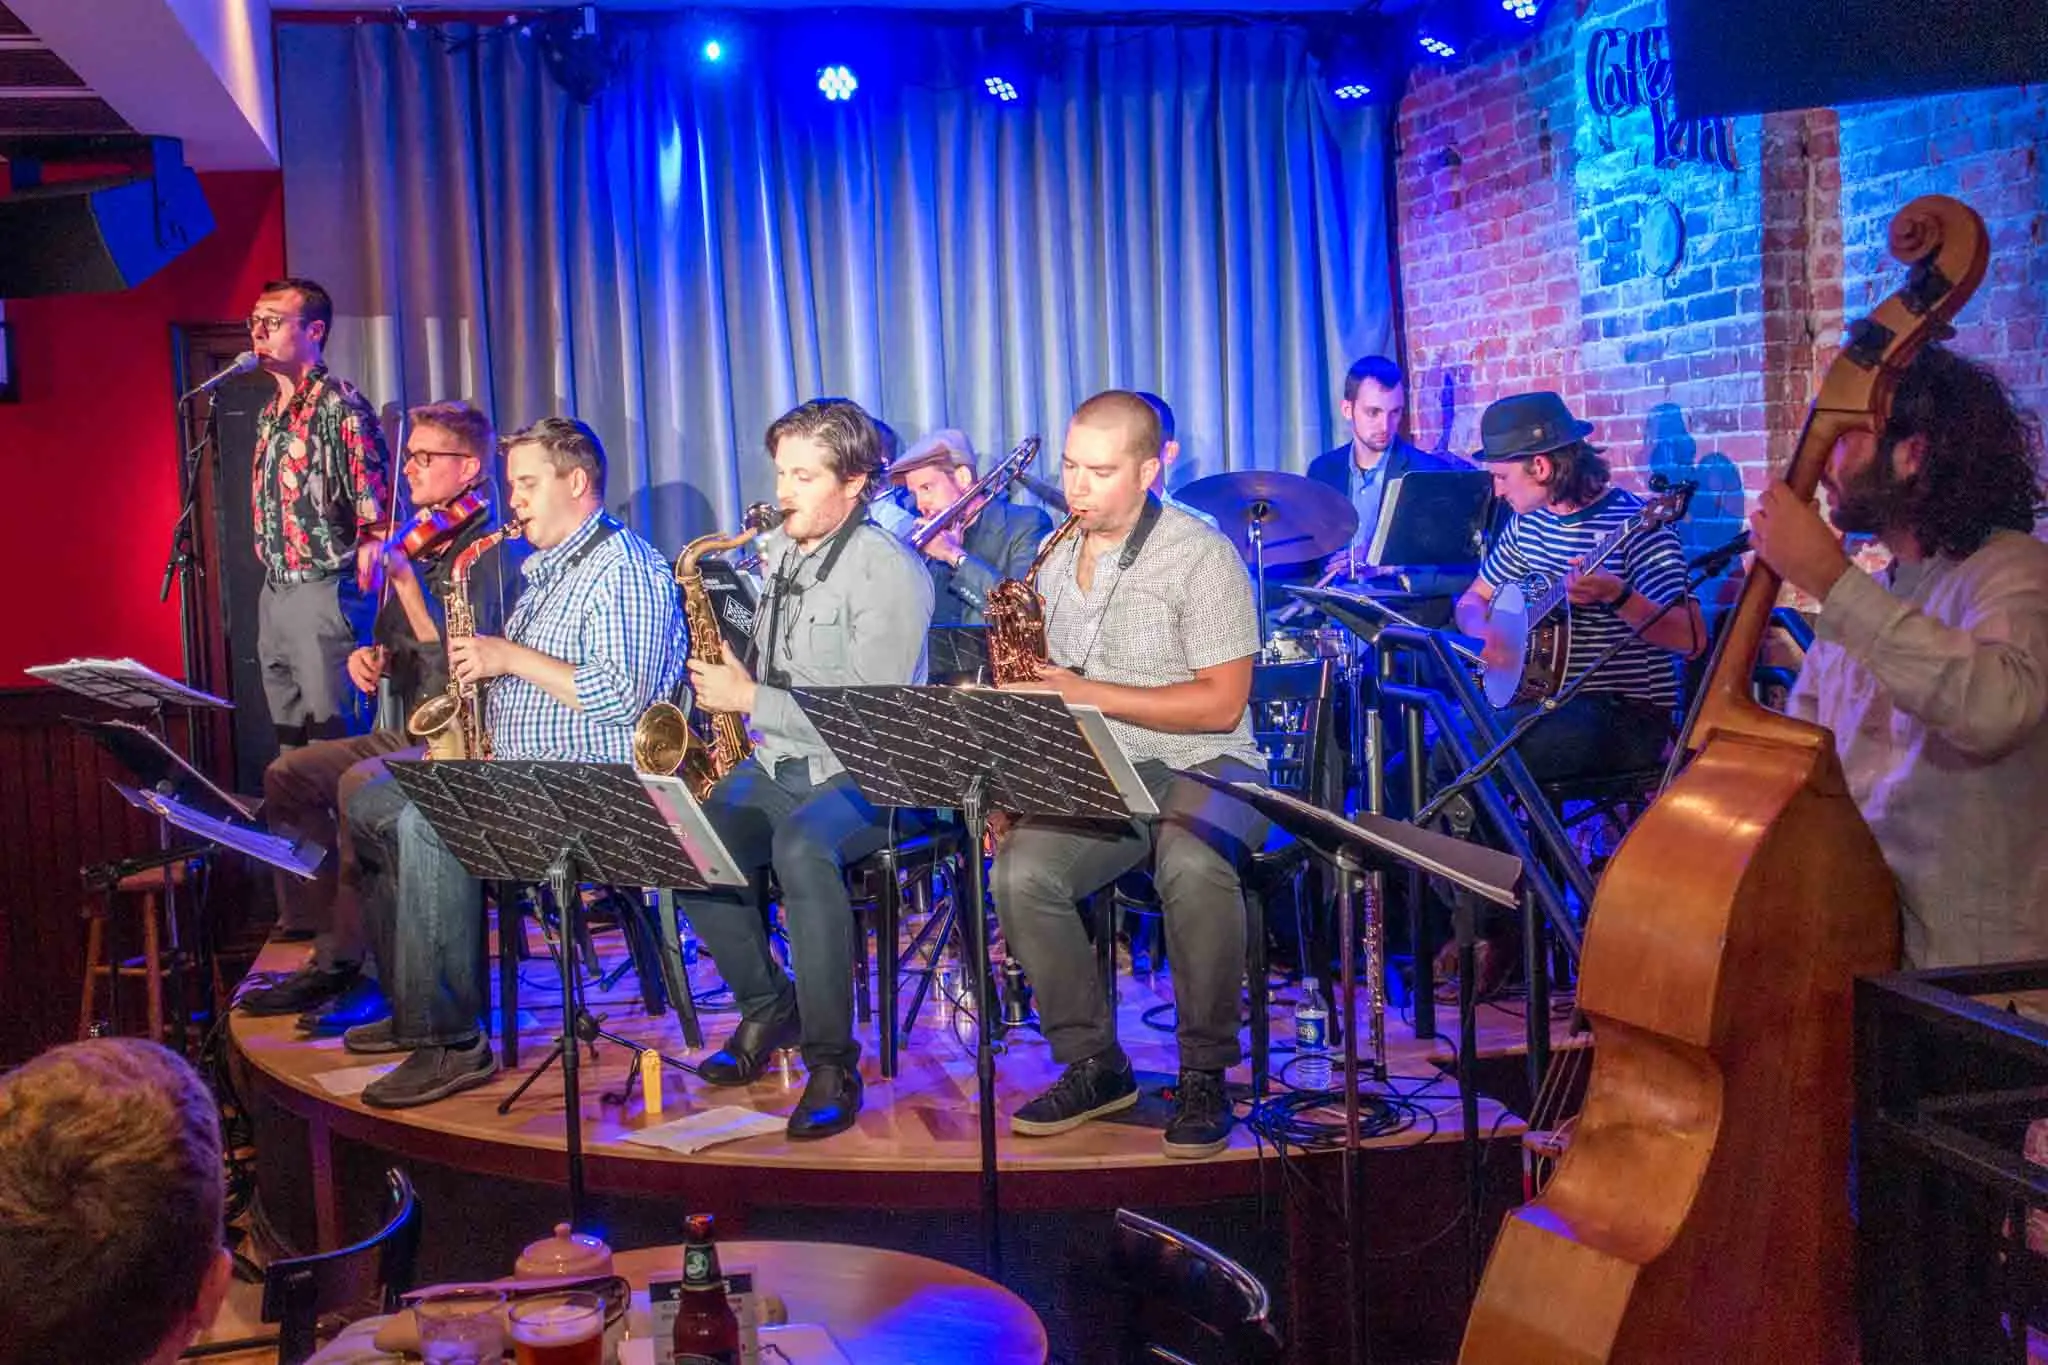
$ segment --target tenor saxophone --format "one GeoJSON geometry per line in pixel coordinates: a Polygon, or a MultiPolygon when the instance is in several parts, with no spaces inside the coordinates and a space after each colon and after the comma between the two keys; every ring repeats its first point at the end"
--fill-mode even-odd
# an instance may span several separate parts
{"type": "MultiPolygon", "coordinates": [[[[426,743],[428,759],[489,759],[492,755],[489,735],[482,722],[481,684],[456,682],[451,671],[448,689],[417,706],[406,724],[411,736],[426,743]]],[[[518,520],[508,520],[503,526],[475,540],[458,552],[451,564],[445,612],[447,641],[475,636],[475,617],[468,586],[473,565],[482,555],[502,541],[521,538],[524,529],[518,520]]]]}
{"type": "Polygon", "coordinates": [[[985,615],[991,676],[996,685],[1035,681],[1041,668],[1049,662],[1045,630],[1043,598],[1037,588],[1038,575],[1053,551],[1079,527],[1080,515],[1070,515],[1046,540],[1021,579],[1003,579],[992,586],[986,598],[985,615]]]}
{"type": "MultiPolygon", "coordinates": [[[[696,799],[703,800],[715,785],[752,752],[744,718],[736,712],[699,712],[706,738],[675,703],[660,700],[647,708],[636,721],[633,736],[633,764],[642,772],[664,775],[679,774],[696,799]]],[[[733,550],[780,524],[782,510],[764,502],[749,507],[739,532],[702,536],[688,543],[676,561],[674,575],[682,594],[693,660],[714,664],[724,661],[722,634],[698,564],[708,555],[733,550]]]]}

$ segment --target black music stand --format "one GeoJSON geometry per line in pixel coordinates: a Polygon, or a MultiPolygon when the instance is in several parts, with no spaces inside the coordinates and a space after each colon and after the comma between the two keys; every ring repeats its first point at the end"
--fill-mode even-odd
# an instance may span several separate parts
{"type": "MultiPolygon", "coordinates": [[[[623,764],[499,760],[489,761],[391,761],[390,774],[467,872],[480,879],[546,883],[561,919],[558,946],[564,1003],[563,1027],[549,1056],[500,1107],[501,1114],[557,1058],[563,1070],[571,1222],[583,1226],[584,1186],[578,1045],[601,1037],[633,1051],[635,1062],[647,1048],[602,1028],[583,1006],[573,918],[578,884],[584,880],[617,886],[702,890],[714,885],[746,885],[746,880],[680,779],[641,774],[623,764]]],[[[657,1052],[664,1063],[689,1071],[695,1068],[657,1052]]]]}
{"type": "MultiPolygon", "coordinates": [[[[1346,1301],[1352,1360],[1359,1360],[1364,1327],[1358,1259],[1364,1236],[1362,1205],[1356,1186],[1359,1108],[1355,984],[1355,930],[1354,883],[1373,873],[1413,868],[1443,878],[1484,899],[1511,908],[1518,906],[1522,863],[1508,854],[1383,816],[1361,812],[1353,821],[1339,817],[1295,796],[1252,783],[1191,771],[1187,776],[1248,803],[1330,865],[1337,874],[1343,1024],[1345,1136],[1342,1152],[1342,1201],[1346,1227],[1346,1301]]],[[[1456,1057],[1466,1167],[1468,1272],[1476,1281],[1482,1192],[1476,1083],[1471,1070],[1476,1040],[1471,996],[1474,970],[1469,932],[1461,932],[1461,1035],[1456,1057]]],[[[1368,990],[1373,1003],[1374,1080],[1387,1081],[1383,985],[1368,990]]],[[[1384,973],[1382,954],[1371,947],[1378,926],[1368,923],[1368,970],[1384,973]]]]}
{"type": "MultiPolygon", "coordinates": [[[[986,870],[981,854],[988,812],[997,808],[1017,815],[1118,820],[1157,813],[1157,805],[1095,707],[1071,707],[1054,692],[906,685],[794,689],[792,696],[870,802],[876,805],[920,809],[958,808],[963,812],[970,877],[966,919],[977,1010],[976,1063],[980,1117],[981,1206],[985,1267],[993,1280],[1002,1278],[996,1162],[996,1121],[992,1034],[998,1016],[989,971],[986,870]]],[[[879,955],[893,971],[894,944],[879,955]]]]}

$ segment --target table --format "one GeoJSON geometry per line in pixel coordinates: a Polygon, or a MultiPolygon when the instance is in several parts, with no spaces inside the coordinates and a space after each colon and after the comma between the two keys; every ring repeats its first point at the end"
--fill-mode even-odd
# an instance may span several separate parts
{"type": "MultiPolygon", "coordinates": [[[[758,1292],[780,1296],[790,1322],[823,1326],[854,1365],[1047,1365],[1049,1346],[1042,1322],[1023,1300],[1000,1284],[948,1263],[912,1254],[852,1244],[721,1239],[718,1246],[722,1269],[752,1269],[758,1292]]],[[[614,1253],[614,1268],[635,1290],[634,1319],[644,1324],[649,1276],[681,1273],[682,1245],[673,1244],[614,1253]]],[[[317,1353],[309,1365],[355,1365],[363,1361],[390,1361],[369,1348],[382,1317],[357,1322],[317,1353]]],[[[229,1357],[216,1357],[206,1365],[219,1365],[229,1357]]],[[[259,1358],[274,1361],[274,1350],[259,1358]]]]}
{"type": "MultiPolygon", "coordinates": [[[[751,1268],[759,1291],[777,1294],[785,1303],[789,1322],[814,1322],[827,1328],[854,1365],[1045,1365],[1049,1350],[1045,1328],[1034,1311],[1017,1294],[984,1277],[948,1263],[908,1253],[850,1244],[720,1239],[718,1248],[722,1269],[751,1268]]],[[[682,1246],[675,1244],[614,1253],[614,1269],[642,1292],[651,1274],[681,1274],[682,1246]]]]}

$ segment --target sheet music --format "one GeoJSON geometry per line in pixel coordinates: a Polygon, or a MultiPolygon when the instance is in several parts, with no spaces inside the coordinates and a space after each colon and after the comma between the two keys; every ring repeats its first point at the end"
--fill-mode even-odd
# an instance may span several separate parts
{"type": "Polygon", "coordinates": [[[164,794],[141,790],[118,783],[111,783],[133,806],[156,815],[177,827],[305,879],[311,880],[328,852],[324,847],[229,823],[197,811],[164,794]]]}
{"type": "MultiPolygon", "coordinates": [[[[196,769],[149,728],[124,720],[76,720],[71,722],[80,728],[105,735],[126,736],[132,744],[139,746],[164,765],[164,769],[178,773],[182,779],[176,784],[179,790],[197,787],[245,820],[255,822],[255,811],[246,800],[221,788],[196,769]]],[[[113,749],[117,758],[125,763],[145,781],[154,783],[162,770],[151,772],[137,766],[142,757],[132,752],[123,753],[118,744],[109,744],[103,737],[102,744],[113,749]]]]}
{"type": "Polygon", "coordinates": [[[639,780],[678,841],[709,884],[739,887],[746,886],[751,878],[739,867],[681,778],[671,775],[639,773],[639,780]]]}
{"type": "Polygon", "coordinates": [[[126,709],[152,709],[165,704],[232,709],[230,702],[162,675],[133,659],[76,658],[59,664],[31,666],[24,671],[39,680],[126,709]]]}
{"type": "Polygon", "coordinates": [[[1094,706],[1069,703],[1068,708],[1073,715],[1084,737],[1089,743],[1134,816],[1155,816],[1160,812],[1156,802],[1131,761],[1110,730],[1103,712],[1094,706]]]}

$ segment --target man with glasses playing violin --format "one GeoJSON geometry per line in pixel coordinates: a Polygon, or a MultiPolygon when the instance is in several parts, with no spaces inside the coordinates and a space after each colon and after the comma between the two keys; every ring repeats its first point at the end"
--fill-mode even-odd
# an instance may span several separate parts
{"type": "Polygon", "coordinates": [[[253,352],[278,389],[258,418],[251,491],[255,544],[266,575],[258,604],[258,654],[268,706],[281,749],[351,733],[348,712],[362,713],[349,686],[347,659],[369,634],[377,547],[365,530],[385,519],[389,505],[388,451],[372,407],[352,385],[330,374],[323,355],[334,311],[328,293],[314,281],[289,277],[265,284],[248,323],[253,352]]]}
{"type": "MultiPolygon", "coordinates": [[[[933,626],[984,624],[987,592],[998,580],[1021,577],[1028,569],[1038,545],[1054,528],[1043,509],[1010,503],[999,495],[962,510],[964,514],[923,546],[934,588],[933,626]]],[[[929,434],[889,468],[889,477],[913,497],[922,524],[953,506],[976,482],[976,456],[966,436],[958,430],[946,429],[929,434]]]]}
{"type": "MultiPolygon", "coordinates": [[[[245,995],[241,1007],[253,1015],[302,1014],[301,1025],[315,1032],[335,1032],[377,1017],[383,1000],[375,982],[363,973],[367,944],[358,897],[360,866],[342,812],[350,798],[368,784],[386,779],[385,759],[422,753],[406,730],[406,719],[419,704],[448,687],[444,604],[456,553],[496,528],[500,520],[485,471],[496,440],[490,418],[464,401],[424,405],[409,412],[403,471],[415,513],[409,522],[375,544],[380,548],[385,596],[373,627],[371,644],[355,649],[346,662],[350,681],[365,695],[388,689],[393,704],[372,731],[286,749],[265,770],[265,817],[272,829],[287,830],[334,850],[314,880],[277,876],[281,919],[315,928],[313,953],[303,968],[275,986],[245,995]]],[[[473,566],[468,589],[480,633],[497,634],[520,578],[508,569],[524,557],[524,542],[501,542],[473,566]]]]}

